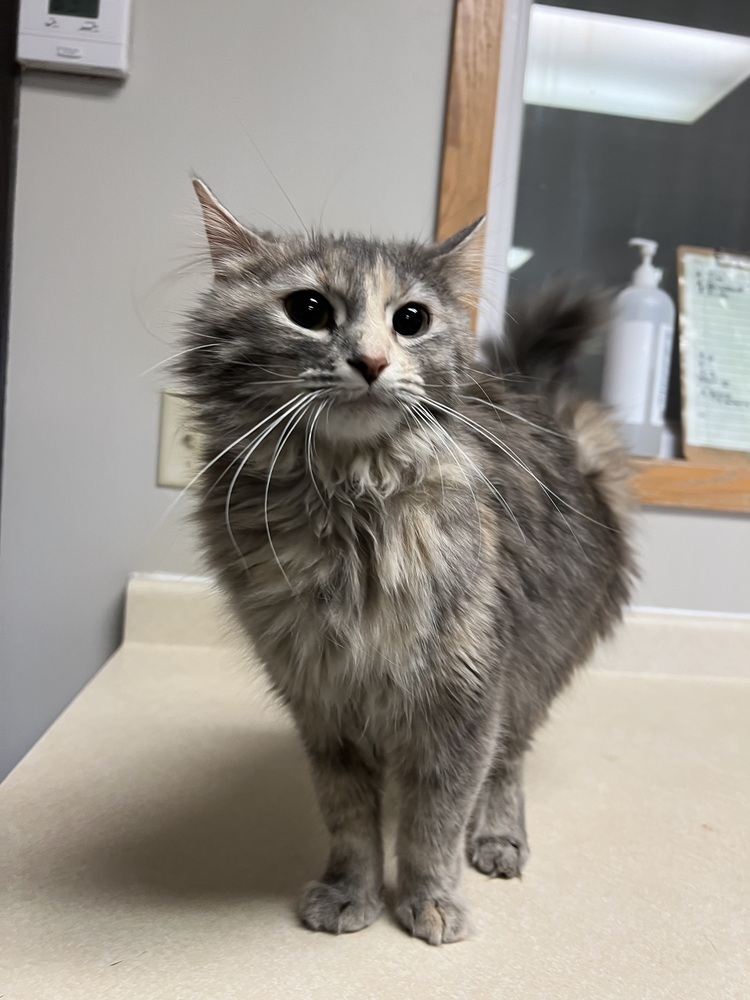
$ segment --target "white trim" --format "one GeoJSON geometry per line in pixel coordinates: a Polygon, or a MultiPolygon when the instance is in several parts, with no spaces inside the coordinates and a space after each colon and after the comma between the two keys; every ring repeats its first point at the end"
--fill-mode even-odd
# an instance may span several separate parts
{"type": "Polygon", "coordinates": [[[508,253],[512,244],[523,126],[523,92],[529,23],[532,0],[506,0],[501,42],[500,69],[495,117],[488,200],[482,292],[477,324],[480,347],[483,343],[496,341],[502,334],[508,283],[508,253]]]}
{"type": "Polygon", "coordinates": [[[694,619],[698,622],[703,620],[710,621],[723,621],[741,624],[750,623],[750,613],[730,612],[673,608],[665,608],[654,606],[647,606],[633,605],[629,610],[630,614],[658,615],[671,616],[683,619],[694,619]]]}

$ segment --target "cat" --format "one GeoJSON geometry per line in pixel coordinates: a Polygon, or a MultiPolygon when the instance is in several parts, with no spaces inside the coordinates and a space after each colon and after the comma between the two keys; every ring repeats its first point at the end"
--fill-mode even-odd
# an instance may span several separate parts
{"type": "Polygon", "coordinates": [[[473,224],[440,244],[258,232],[239,223],[200,181],[195,180],[215,278],[189,317],[176,370],[204,438],[204,473],[198,477],[196,517],[208,563],[302,738],[330,843],[330,858],[321,879],[304,889],[298,915],[311,930],[354,932],[375,921],[383,905],[382,789],[386,767],[400,788],[395,913],[405,930],[433,945],[463,939],[472,927],[460,886],[465,857],[482,873],[505,878],[519,876],[528,856],[522,776],[524,755],[553,698],[621,616],[635,572],[629,537],[628,464],[608,415],[593,401],[574,401],[568,371],[582,342],[599,329],[606,316],[599,300],[561,288],[547,295],[509,326],[506,346],[513,363],[479,364],[468,310],[481,264],[481,224],[473,224]]]}

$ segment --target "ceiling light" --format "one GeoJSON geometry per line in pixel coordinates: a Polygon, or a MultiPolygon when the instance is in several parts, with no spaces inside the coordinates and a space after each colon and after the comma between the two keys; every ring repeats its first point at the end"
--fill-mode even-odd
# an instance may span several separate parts
{"type": "Polygon", "coordinates": [[[750,38],[636,19],[533,4],[531,15],[524,98],[528,104],[679,123],[693,123],[750,76],[750,38]]]}

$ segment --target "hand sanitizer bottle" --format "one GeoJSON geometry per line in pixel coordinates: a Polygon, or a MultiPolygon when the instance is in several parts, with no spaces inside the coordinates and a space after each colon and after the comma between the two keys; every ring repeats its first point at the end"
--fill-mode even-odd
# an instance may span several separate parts
{"type": "Polygon", "coordinates": [[[633,282],[618,295],[615,301],[614,325],[607,339],[602,389],[602,400],[612,406],[619,421],[623,440],[635,455],[654,456],[659,454],[663,430],[675,320],[675,307],[669,295],[659,287],[663,272],[652,264],[659,244],[648,239],[632,238],[628,244],[639,248],[643,260],[633,274],[633,282]]]}

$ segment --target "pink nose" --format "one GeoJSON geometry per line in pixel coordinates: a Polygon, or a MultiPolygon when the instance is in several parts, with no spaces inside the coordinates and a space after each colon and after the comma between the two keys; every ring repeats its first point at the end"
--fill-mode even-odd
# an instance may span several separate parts
{"type": "Polygon", "coordinates": [[[359,372],[368,384],[372,384],[389,364],[389,360],[383,355],[376,356],[359,356],[348,359],[348,364],[353,368],[359,372]]]}

